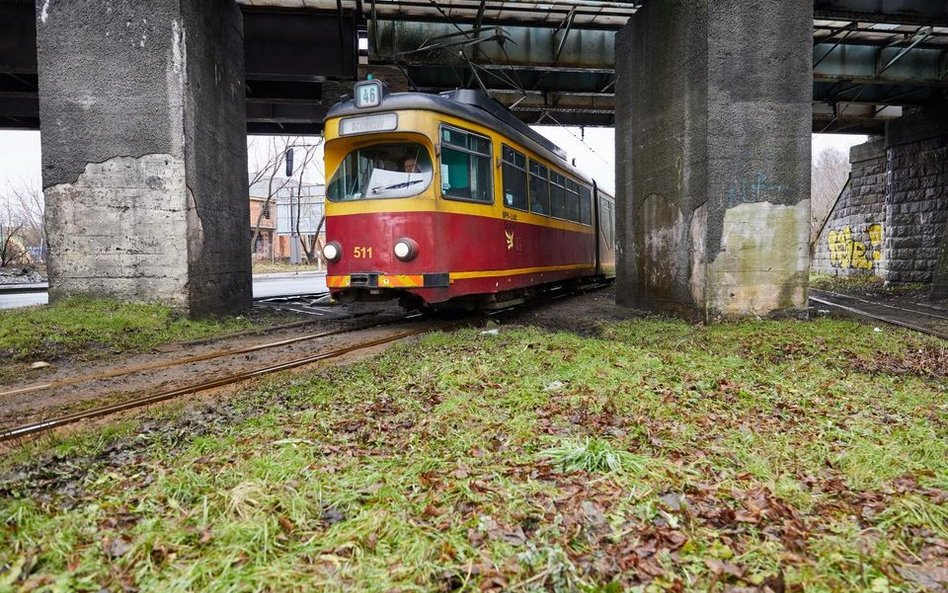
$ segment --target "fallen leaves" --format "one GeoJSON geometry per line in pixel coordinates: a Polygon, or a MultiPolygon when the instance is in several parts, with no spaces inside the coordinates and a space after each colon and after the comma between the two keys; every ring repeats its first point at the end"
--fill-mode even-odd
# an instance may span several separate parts
{"type": "Polygon", "coordinates": [[[919,585],[928,591],[935,593],[942,593],[948,589],[948,565],[936,566],[938,565],[904,565],[895,567],[898,574],[908,581],[919,585]]]}
{"type": "Polygon", "coordinates": [[[937,379],[943,379],[948,377],[948,348],[938,346],[931,344],[925,344],[916,348],[908,348],[897,353],[879,350],[874,353],[870,359],[850,353],[846,358],[853,369],[873,374],[911,375],[937,379]]]}

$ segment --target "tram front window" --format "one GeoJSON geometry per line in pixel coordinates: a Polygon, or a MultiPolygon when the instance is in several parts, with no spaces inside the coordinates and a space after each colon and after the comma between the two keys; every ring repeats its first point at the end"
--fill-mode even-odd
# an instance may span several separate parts
{"type": "Polygon", "coordinates": [[[432,163],[427,149],[420,144],[412,143],[392,143],[375,145],[354,150],[345,157],[330,181],[327,192],[328,198],[332,201],[348,201],[385,198],[406,198],[420,194],[430,186],[433,175],[432,163]]]}

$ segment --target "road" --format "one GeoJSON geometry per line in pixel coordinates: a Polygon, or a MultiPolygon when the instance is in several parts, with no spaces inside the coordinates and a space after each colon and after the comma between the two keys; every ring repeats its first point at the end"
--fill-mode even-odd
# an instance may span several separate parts
{"type": "Polygon", "coordinates": [[[253,277],[253,294],[255,298],[304,294],[323,292],[327,290],[325,273],[311,272],[304,272],[297,274],[278,274],[258,275],[253,277]]]}
{"type": "MultiPolygon", "coordinates": [[[[257,275],[253,277],[253,294],[254,298],[316,293],[326,291],[325,274],[314,272],[257,275]]],[[[4,294],[0,291],[0,309],[14,308],[35,305],[42,305],[48,302],[47,292],[38,292],[14,294],[4,294]]]]}

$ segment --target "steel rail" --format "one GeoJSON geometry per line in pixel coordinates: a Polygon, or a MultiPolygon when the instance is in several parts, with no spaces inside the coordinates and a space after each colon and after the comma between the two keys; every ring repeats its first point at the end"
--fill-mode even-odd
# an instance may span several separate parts
{"type": "Polygon", "coordinates": [[[842,304],[812,296],[808,297],[813,302],[827,306],[834,307],[862,317],[879,321],[943,339],[948,341],[948,335],[928,328],[899,320],[891,317],[875,314],[865,310],[847,306],[842,304]]]}
{"type": "MultiPolygon", "coordinates": [[[[474,321],[470,318],[441,322],[428,327],[415,328],[388,336],[308,356],[294,360],[267,366],[222,378],[173,389],[155,394],[135,398],[122,402],[10,428],[0,431],[0,443],[45,432],[84,420],[105,416],[158,403],[178,397],[227,386],[270,374],[303,366],[324,360],[339,357],[352,352],[369,348],[432,331],[457,327],[474,321]]],[[[570,295],[569,291],[559,292],[554,288],[549,299],[534,302],[533,306],[543,306],[570,295]]],[[[601,289],[611,285],[611,279],[578,288],[585,293],[601,289]]],[[[524,307],[512,306],[493,311],[485,316],[492,317],[522,309],[524,307]]]]}
{"type": "Polygon", "coordinates": [[[12,284],[0,285],[0,296],[16,294],[38,294],[47,293],[49,288],[32,283],[14,283],[12,284]]]}
{"type": "Polygon", "coordinates": [[[197,393],[238,383],[277,372],[303,366],[327,359],[336,358],[355,351],[362,350],[457,324],[462,322],[440,323],[433,327],[416,328],[391,335],[327,351],[286,362],[275,364],[213,380],[177,388],[151,395],[135,398],[119,403],[100,407],[6,429],[0,432],[0,442],[42,433],[83,420],[100,417],[165,401],[184,395],[197,393]]]}
{"type": "Polygon", "coordinates": [[[818,289],[810,289],[825,295],[858,301],[869,305],[883,307],[903,312],[916,314],[942,320],[948,320],[948,315],[941,315],[937,313],[904,307],[900,307],[884,303],[876,302],[858,297],[830,291],[818,289]]]}
{"type": "Polygon", "coordinates": [[[215,351],[203,354],[189,356],[165,362],[150,363],[117,369],[98,374],[67,378],[63,379],[0,392],[0,398],[74,385],[123,376],[131,374],[157,370],[229,356],[251,353],[258,351],[331,336],[355,332],[418,318],[422,314],[411,314],[397,319],[367,324],[351,328],[342,328],[251,346],[215,351]]]}

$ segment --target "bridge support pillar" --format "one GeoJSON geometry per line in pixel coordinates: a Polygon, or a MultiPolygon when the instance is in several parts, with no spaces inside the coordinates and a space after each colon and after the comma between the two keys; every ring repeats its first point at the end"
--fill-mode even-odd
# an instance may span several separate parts
{"type": "Polygon", "coordinates": [[[673,312],[700,319],[806,312],[807,301],[812,75],[812,3],[762,0],[751,11],[740,0],[670,0],[646,3],[617,37],[617,217],[620,248],[617,293],[620,304],[673,312]]]}
{"type": "Polygon", "coordinates": [[[931,294],[933,299],[948,298],[945,287],[948,283],[948,179],[948,103],[940,102],[887,123],[885,136],[887,169],[885,186],[886,200],[885,222],[883,228],[884,277],[888,282],[904,283],[909,282],[932,283],[931,294]]]}
{"type": "Polygon", "coordinates": [[[72,295],[90,295],[132,301],[162,301],[194,314],[249,308],[251,297],[248,191],[242,17],[234,0],[158,0],[104,4],[95,0],[56,2],[36,0],[44,194],[47,206],[50,296],[53,300],[72,295]]]}

